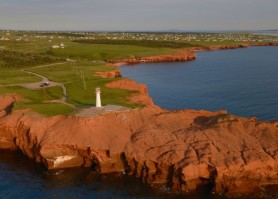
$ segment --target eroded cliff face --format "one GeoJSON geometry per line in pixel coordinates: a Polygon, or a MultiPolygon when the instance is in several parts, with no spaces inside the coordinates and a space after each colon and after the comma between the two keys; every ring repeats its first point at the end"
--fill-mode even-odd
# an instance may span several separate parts
{"type": "Polygon", "coordinates": [[[132,101],[136,103],[149,106],[150,105],[155,106],[152,99],[149,95],[147,90],[147,86],[143,84],[136,83],[135,81],[128,79],[123,79],[115,81],[114,81],[105,85],[108,87],[113,88],[121,88],[127,90],[131,90],[136,91],[138,92],[133,94],[128,98],[132,101]]]}
{"type": "MultiPolygon", "coordinates": [[[[136,165],[144,165],[138,170],[144,170],[144,175],[149,183],[162,182],[170,183],[172,188],[184,190],[196,188],[196,185],[204,183],[215,183],[217,193],[227,189],[230,193],[234,192],[250,190],[254,189],[257,185],[276,181],[278,176],[278,164],[277,166],[278,155],[277,151],[278,141],[277,137],[278,131],[278,122],[268,123],[261,123],[253,118],[248,119],[235,116],[229,115],[222,111],[214,113],[202,111],[187,111],[170,112],[162,113],[156,116],[155,120],[149,123],[142,129],[132,135],[131,140],[127,145],[126,152],[126,156],[134,158],[128,162],[136,161],[136,165]]],[[[136,170],[134,166],[131,170],[136,170]]]]}
{"type": "Polygon", "coordinates": [[[106,78],[115,78],[120,77],[122,76],[120,71],[118,70],[112,70],[114,71],[97,72],[93,75],[98,76],[106,78]]]}
{"type": "Polygon", "coordinates": [[[164,55],[153,56],[143,57],[131,58],[127,59],[111,60],[107,60],[108,62],[113,63],[122,63],[133,64],[142,63],[161,62],[167,62],[182,61],[186,61],[193,60],[196,58],[196,54],[190,49],[189,50],[185,50],[178,52],[170,54],[164,55]]]}
{"type": "MultiPolygon", "coordinates": [[[[196,59],[196,51],[203,51],[222,50],[235,49],[242,48],[246,48],[250,46],[278,46],[278,42],[262,42],[258,43],[250,43],[234,45],[226,45],[228,46],[222,45],[210,46],[206,47],[206,46],[188,48],[174,53],[163,55],[154,56],[140,57],[129,58],[125,59],[113,60],[105,60],[109,63],[115,64],[112,66],[119,66],[122,64],[133,64],[142,63],[163,62],[167,62],[184,61],[188,61],[196,59]]],[[[117,69],[113,73],[109,72],[99,73],[100,76],[107,77],[118,77],[119,74],[117,69]]]]}
{"type": "Polygon", "coordinates": [[[203,184],[210,184],[218,192],[228,191],[233,192],[252,191],[256,186],[264,184],[277,183],[278,177],[278,122],[260,122],[253,118],[244,118],[230,115],[223,111],[214,112],[190,110],[168,111],[152,105],[148,105],[141,109],[107,114],[91,118],[81,118],[70,116],[59,116],[46,118],[27,111],[12,111],[9,108],[18,98],[11,96],[0,97],[1,104],[0,133],[0,149],[18,149],[30,158],[42,163],[49,169],[54,169],[78,166],[89,167],[102,173],[117,172],[124,172],[142,179],[142,181],[151,184],[161,183],[173,190],[192,190],[203,184]]]}

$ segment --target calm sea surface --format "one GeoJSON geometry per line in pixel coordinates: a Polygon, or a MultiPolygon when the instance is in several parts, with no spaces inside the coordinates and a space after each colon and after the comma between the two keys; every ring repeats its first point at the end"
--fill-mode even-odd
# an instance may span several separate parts
{"type": "Polygon", "coordinates": [[[18,152],[13,152],[0,150],[0,199],[65,199],[130,199],[155,199],[164,198],[203,199],[207,198],[216,199],[224,199],[225,197],[209,193],[207,189],[202,189],[197,192],[183,194],[169,194],[166,189],[162,187],[155,189],[141,183],[138,179],[125,175],[118,174],[102,175],[93,172],[89,169],[80,168],[59,170],[53,171],[48,171],[40,165],[36,164],[18,152]]]}
{"type": "MultiPolygon", "coordinates": [[[[142,64],[134,66],[121,67],[124,76],[131,78],[148,85],[149,91],[157,105],[170,109],[204,109],[211,110],[226,109],[235,114],[247,116],[256,116],[264,120],[271,120],[278,119],[278,63],[277,59],[278,55],[278,47],[254,47],[247,49],[243,49],[223,51],[205,52],[198,53],[198,59],[190,62],[159,64],[142,64]]],[[[73,198],[92,198],[96,199],[133,198],[151,199],[158,198],[179,198],[202,199],[208,198],[217,199],[224,199],[224,196],[210,195],[204,190],[184,195],[172,195],[164,194],[165,189],[161,189],[157,191],[128,176],[100,175],[92,172],[88,169],[70,169],[48,172],[44,168],[16,152],[0,151],[0,199],[37,198],[50,199],[73,198]]],[[[236,198],[256,198],[262,196],[262,198],[273,198],[278,197],[278,190],[277,186],[271,186],[255,192],[251,195],[236,198]]]]}
{"type": "MultiPolygon", "coordinates": [[[[12,152],[0,150],[0,199],[131,199],[158,199],[162,198],[169,199],[175,198],[186,199],[228,199],[229,197],[222,196],[215,194],[210,194],[206,188],[199,189],[197,192],[182,194],[169,194],[166,189],[162,188],[155,189],[143,184],[134,178],[124,175],[120,176],[112,175],[101,175],[84,168],[68,169],[53,171],[48,171],[40,165],[36,164],[18,152],[12,152]]],[[[265,199],[278,197],[278,190],[276,186],[268,186],[253,193],[236,197],[236,199],[243,199],[250,198],[250,199],[265,198],[265,199]]]]}
{"type": "Polygon", "coordinates": [[[69,199],[76,199],[85,198],[83,199],[96,198],[102,199],[111,198],[157,198],[150,188],[141,184],[141,183],[127,176],[117,177],[113,175],[100,175],[90,171],[89,169],[70,169],[54,171],[47,171],[40,165],[35,164],[33,161],[29,160],[21,154],[15,152],[1,151],[0,149],[0,199],[46,199],[60,199],[64,198],[69,199]]]}
{"type": "Polygon", "coordinates": [[[202,109],[214,111],[221,109],[226,109],[229,113],[244,116],[253,116],[257,117],[261,120],[278,120],[278,47],[252,47],[241,49],[216,51],[202,52],[197,52],[197,60],[186,62],[141,64],[121,67],[122,76],[136,80],[138,82],[147,84],[150,96],[153,98],[155,104],[170,110],[181,109],[202,109]]]}

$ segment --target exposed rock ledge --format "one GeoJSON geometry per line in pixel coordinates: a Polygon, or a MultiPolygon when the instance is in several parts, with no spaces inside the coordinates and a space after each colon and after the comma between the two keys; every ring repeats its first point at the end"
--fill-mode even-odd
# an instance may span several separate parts
{"type": "Polygon", "coordinates": [[[54,169],[78,166],[90,167],[103,173],[112,172],[124,172],[135,176],[150,184],[162,183],[173,190],[194,190],[198,185],[206,183],[215,184],[216,192],[228,191],[228,193],[250,191],[259,185],[274,183],[278,183],[278,122],[260,122],[253,118],[245,118],[229,115],[224,111],[213,112],[192,110],[168,111],[150,104],[144,108],[125,112],[112,113],[92,118],[81,118],[70,116],[58,116],[46,118],[27,111],[11,111],[12,105],[18,98],[11,96],[1,96],[0,101],[0,149],[19,149],[30,158],[42,163],[49,169],[54,169]]]}
{"type": "MultiPolygon", "coordinates": [[[[154,56],[140,57],[129,58],[125,59],[111,60],[105,60],[109,63],[116,64],[113,66],[120,66],[118,65],[125,64],[133,64],[142,63],[163,62],[167,62],[184,61],[188,61],[196,59],[196,55],[195,51],[203,51],[220,50],[235,49],[242,48],[246,48],[250,46],[278,46],[278,42],[261,42],[259,43],[251,43],[231,45],[225,46],[226,45],[207,46],[209,47],[204,46],[198,47],[193,47],[189,48],[170,54],[154,56]]],[[[105,72],[104,75],[99,75],[106,77],[112,77],[113,75],[109,73],[105,72]]],[[[119,71],[116,71],[116,73],[115,77],[117,77],[117,72],[119,71]]]]}
{"type": "Polygon", "coordinates": [[[118,70],[113,70],[111,71],[96,72],[95,75],[96,76],[98,76],[106,78],[115,78],[120,77],[122,76],[120,71],[118,70]]]}
{"type": "Polygon", "coordinates": [[[142,63],[161,62],[167,62],[182,61],[186,61],[193,60],[196,58],[196,54],[191,50],[184,50],[182,51],[170,54],[154,56],[142,57],[138,57],[126,59],[112,60],[107,60],[107,62],[114,63],[126,63],[131,64],[142,63]]]}

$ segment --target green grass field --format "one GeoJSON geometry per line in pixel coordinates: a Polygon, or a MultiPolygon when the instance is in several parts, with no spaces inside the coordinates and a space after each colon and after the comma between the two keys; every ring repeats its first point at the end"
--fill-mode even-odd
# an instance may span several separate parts
{"type": "Polygon", "coordinates": [[[66,48],[62,49],[50,49],[47,52],[49,55],[54,56],[79,60],[90,60],[95,61],[127,58],[140,57],[154,55],[167,54],[175,51],[174,49],[164,48],[153,48],[137,46],[123,45],[118,45],[96,44],[83,44],[71,42],[66,48]]]}
{"type": "Polygon", "coordinates": [[[154,48],[172,48],[170,49],[179,48],[183,48],[194,47],[194,45],[188,43],[182,42],[184,43],[179,42],[171,41],[147,40],[118,40],[99,39],[95,39],[93,40],[74,40],[74,42],[85,44],[103,44],[110,45],[123,46],[121,45],[128,46],[138,46],[154,48]]]}
{"type": "Polygon", "coordinates": [[[70,114],[73,110],[72,108],[63,104],[47,102],[48,101],[50,101],[59,97],[57,94],[60,93],[60,88],[56,88],[54,87],[50,89],[49,87],[47,90],[47,94],[46,94],[44,89],[38,90],[33,90],[25,88],[18,86],[9,86],[5,87],[0,87],[0,95],[7,94],[16,94],[22,97],[22,99],[18,101],[14,104],[14,108],[15,110],[22,109],[29,109],[47,116],[59,115],[64,114],[62,115],[70,114]]]}
{"type": "Polygon", "coordinates": [[[94,76],[94,73],[98,71],[110,71],[114,69],[113,67],[109,66],[102,62],[100,63],[96,63],[85,61],[81,61],[77,62],[69,62],[62,64],[53,65],[45,67],[37,68],[30,68],[27,70],[41,74],[49,78],[50,80],[60,82],[62,83],[75,81],[80,79],[81,73],[85,75],[86,79],[87,78],[91,76],[94,76]]]}
{"type": "Polygon", "coordinates": [[[41,80],[42,79],[33,75],[29,74],[23,72],[18,69],[14,68],[10,68],[0,67],[0,85],[6,85],[24,83],[37,82],[41,80]]]}
{"type": "Polygon", "coordinates": [[[70,115],[73,111],[74,110],[70,107],[66,105],[57,103],[22,103],[18,102],[20,103],[15,103],[15,110],[22,109],[29,109],[38,113],[40,113],[46,116],[65,115],[70,115]]]}
{"type": "MultiPolygon", "coordinates": [[[[116,79],[104,78],[95,76],[95,72],[100,71],[110,71],[114,69],[113,67],[109,66],[102,62],[78,61],[80,62],[66,62],[62,64],[58,63],[50,66],[25,68],[25,70],[31,71],[47,77],[52,81],[63,83],[67,90],[67,102],[79,108],[95,106],[95,88],[100,87],[102,91],[102,105],[112,104],[125,106],[133,108],[136,107],[140,107],[141,105],[133,103],[128,100],[129,95],[135,92],[135,91],[108,88],[104,85],[116,79]],[[84,87],[83,77],[84,75],[85,87],[84,87]]],[[[73,113],[74,109],[66,105],[57,103],[51,103],[52,100],[62,99],[63,95],[63,88],[59,86],[40,88],[42,89],[30,89],[20,86],[21,83],[34,82],[41,81],[41,78],[35,76],[21,71],[15,68],[2,68],[0,84],[0,94],[17,94],[23,97],[21,100],[15,103],[14,109],[29,109],[47,116],[51,116],[61,114],[68,114],[73,113]],[[13,84],[18,84],[20,85],[8,86],[13,84]]]]}
{"type": "Polygon", "coordinates": [[[47,87],[43,89],[45,94],[49,97],[53,99],[61,99],[63,96],[63,91],[62,87],[58,86],[53,86],[55,87],[47,87]]]}
{"type": "Polygon", "coordinates": [[[7,86],[5,87],[0,87],[0,94],[5,94],[9,93],[13,94],[17,93],[19,95],[23,97],[23,98],[22,102],[25,103],[33,103],[31,102],[38,103],[44,101],[52,100],[52,98],[51,98],[46,95],[45,94],[43,89],[35,90],[29,89],[19,86],[7,86]]]}
{"type": "Polygon", "coordinates": [[[134,93],[134,92],[121,89],[113,89],[105,87],[105,83],[106,84],[116,79],[103,78],[95,76],[95,72],[102,71],[110,71],[114,69],[114,68],[103,63],[78,62],[76,63],[67,63],[59,65],[39,68],[32,68],[28,70],[34,72],[44,75],[48,77],[50,80],[62,83],[64,83],[67,90],[68,97],[67,102],[75,105],[78,107],[83,107],[95,105],[95,88],[100,87],[102,91],[102,100],[103,104],[114,104],[132,107],[137,106],[134,104],[129,102],[127,98],[128,98],[129,94],[134,93]],[[81,78],[81,74],[84,76],[85,86],[84,85],[83,78],[81,78]]]}
{"type": "Polygon", "coordinates": [[[63,88],[58,86],[52,87],[48,87],[35,90],[25,88],[19,85],[25,83],[38,82],[42,79],[32,74],[25,73],[22,69],[40,74],[50,79],[48,80],[64,83],[67,90],[67,102],[78,107],[87,107],[95,105],[95,88],[99,86],[102,90],[102,103],[120,105],[131,107],[137,107],[141,105],[132,103],[128,100],[128,96],[134,92],[121,89],[113,89],[104,87],[106,83],[113,81],[113,79],[102,78],[94,75],[97,71],[110,71],[115,69],[105,64],[104,59],[110,59],[158,54],[171,52],[171,49],[155,49],[142,47],[126,46],[81,44],[64,39],[61,41],[67,46],[63,49],[51,49],[50,45],[62,42],[56,38],[49,42],[48,39],[40,39],[36,41],[0,41],[0,45],[3,53],[0,56],[0,94],[4,94],[15,93],[23,97],[21,100],[15,103],[15,109],[30,109],[36,112],[49,116],[60,114],[68,114],[73,113],[74,109],[64,104],[54,103],[50,101],[63,98],[63,88]],[[66,58],[70,58],[76,60],[73,62],[67,62],[60,64],[43,67],[36,67],[55,62],[59,63],[66,58]],[[83,75],[86,86],[86,91],[84,87],[83,75]]]}
{"type": "Polygon", "coordinates": [[[105,84],[115,80],[104,78],[90,78],[86,80],[87,89],[85,91],[82,80],[66,84],[65,85],[67,89],[68,93],[68,97],[67,102],[71,103],[77,106],[78,107],[95,106],[95,89],[96,87],[100,87],[102,92],[102,104],[104,105],[113,104],[125,106],[133,108],[139,106],[138,104],[135,104],[129,101],[128,98],[129,95],[136,92],[137,91],[122,90],[124,89],[108,88],[105,85],[105,84]]]}

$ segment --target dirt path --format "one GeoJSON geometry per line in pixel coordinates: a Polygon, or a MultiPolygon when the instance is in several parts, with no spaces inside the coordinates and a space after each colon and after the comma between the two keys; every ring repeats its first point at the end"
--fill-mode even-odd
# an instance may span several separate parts
{"type": "Polygon", "coordinates": [[[67,96],[67,92],[65,87],[63,83],[62,83],[51,81],[46,77],[37,73],[26,70],[20,70],[23,72],[31,74],[36,76],[42,78],[42,80],[38,82],[31,83],[27,83],[19,84],[18,85],[32,89],[40,89],[41,87],[40,85],[43,83],[48,82],[49,84],[49,86],[47,87],[60,86],[63,88],[63,95],[66,96],[67,96]]]}
{"type": "MultiPolygon", "coordinates": [[[[42,88],[41,85],[42,84],[46,82],[47,82],[50,84],[46,87],[51,87],[58,86],[62,87],[63,91],[63,97],[60,99],[50,101],[48,102],[53,102],[60,103],[64,104],[73,108],[77,108],[75,106],[66,102],[67,95],[67,91],[66,88],[63,83],[56,82],[54,81],[50,81],[47,77],[37,73],[29,71],[30,70],[22,69],[21,71],[26,73],[34,75],[42,79],[42,80],[38,82],[30,83],[17,84],[17,85],[31,89],[40,89],[42,88]]],[[[61,63],[56,63],[52,64],[44,65],[33,67],[31,68],[39,68],[46,67],[50,66],[55,65],[65,64],[65,62],[61,63]]]]}
{"type": "Polygon", "coordinates": [[[43,65],[32,67],[33,68],[41,68],[55,65],[61,65],[66,63],[68,62],[62,62],[58,63],[55,63],[43,65]]]}
{"type": "MultiPolygon", "coordinates": [[[[101,114],[105,114],[110,112],[125,111],[130,111],[131,109],[126,107],[114,105],[108,105],[101,108],[92,107],[86,108],[79,108],[73,105],[66,102],[67,97],[68,98],[67,94],[67,90],[63,83],[52,81],[49,80],[48,77],[42,75],[28,70],[29,69],[21,69],[22,72],[37,76],[37,77],[41,78],[41,81],[37,82],[16,84],[6,85],[4,86],[15,86],[15,85],[24,87],[30,89],[42,89],[41,84],[47,82],[50,84],[46,87],[51,87],[58,86],[62,87],[63,91],[63,96],[61,99],[57,99],[45,102],[52,102],[64,104],[73,108],[75,111],[74,115],[80,117],[94,117],[101,114]]],[[[56,65],[64,64],[65,62],[61,63],[57,63],[51,64],[32,67],[33,68],[41,68],[56,65]]]]}

